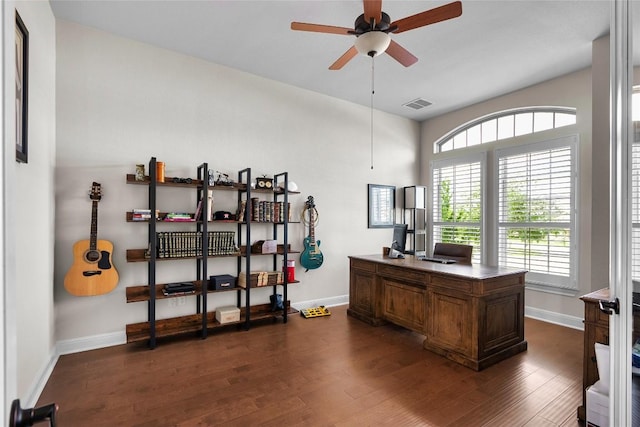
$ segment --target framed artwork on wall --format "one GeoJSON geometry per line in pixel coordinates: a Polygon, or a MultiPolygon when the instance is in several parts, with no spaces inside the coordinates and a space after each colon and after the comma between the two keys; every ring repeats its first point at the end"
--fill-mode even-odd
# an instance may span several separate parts
{"type": "Polygon", "coordinates": [[[368,184],[368,228],[393,228],[395,221],[395,195],[396,187],[387,185],[368,184]]]}
{"type": "Polygon", "coordinates": [[[28,162],[28,98],[29,44],[29,33],[20,16],[16,10],[15,15],[16,26],[15,31],[15,59],[16,63],[15,84],[15,129],[16,161],[24,163],[28,162]]]}

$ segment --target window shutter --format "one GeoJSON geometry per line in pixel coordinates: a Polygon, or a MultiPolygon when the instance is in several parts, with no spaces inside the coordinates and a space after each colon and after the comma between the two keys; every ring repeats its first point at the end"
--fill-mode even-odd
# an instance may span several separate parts
{"type": "Polygon", "coordinates": [[[434,165],[432,173],[433,193],[433,241],[453,243],[468,244],[474,246],[472,263],[480,263],[482,259],[481,246],[482,196],[482,166],[481,161],[447,164],[434,165]]]}
{"type": "Polygon", "coordinates": [[[573,279],[574,253],[573,242],[575,231],[575,145],[552,144],[557,146],[548,147],[510,154],[498,152],[498,259],[501,266],[527,269],[529,273],[526,281],[566,288],[575,288],[576,284],[573,279]]]}

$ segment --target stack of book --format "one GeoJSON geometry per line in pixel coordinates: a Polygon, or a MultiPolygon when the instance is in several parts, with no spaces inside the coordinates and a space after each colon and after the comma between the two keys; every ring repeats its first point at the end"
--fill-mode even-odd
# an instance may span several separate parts
{"type": "MultiPolygon", "coordinates": [[[[261,201],[257,198],[252,198],[251,201],[252,211],[251,220],[255,222],[269,222],[280,223],[284,222],[284,202],[265,201],[261,201]]],[[[288,203],[289,209],[289,222],[291,219],[291,214],[290,203],[288,203]]]]}
{"type": "Polygon", "coordinates": [[[194,283],[190,282],[180,282],[178,283],[169,283],[164,285],[163,292],[164,296],[171,296],[186,295],[195,293],[195,287],[194,283]]]}
{"type": "Polygon", "coordinates": [[[167,213],[164,218],[163,221],[172,222],[191,222],[195,221],[191,214],[187,213],[175,213],[171,212],[173,213],[167,213]]]}
{"type": "Polygon", "coordinates": [[[132,220],[135,221],[149,221],[151,217],[151,213],[150,209],[133,209],[132,212],[132,220]]]}
{"type": "MultiPolygon", "coordinates": [[[[249,287],[255,287],[270,286],[284,283],[284,273],[281,271],[261,271],[259,272],[251,272],[249,276],[249,287]]],[[[238,286],[243,288],[247,288],[247,276],[245,272],[241,272],[238,277],[238,286]]]]}
{"type": "MultiPolygon", "coordinates": [[[[157,254],[158,258],[168,258],[197,257],[202,256],[202,233],[195,231],[173,231],[171,232],[157,232],[157,254]]],[[[208,256],[223,255],[234,255],[239,253],[239,250],[235,243],[235,231],[212,231],[208,233],[208,256]]]]}

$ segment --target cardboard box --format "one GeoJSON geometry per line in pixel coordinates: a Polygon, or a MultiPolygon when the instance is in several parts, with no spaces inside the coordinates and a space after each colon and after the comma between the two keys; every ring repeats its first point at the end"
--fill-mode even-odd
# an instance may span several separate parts
{"type": "Polygon", "coordinates": [[[217,321],[221,324],[229,323],[232,322],[236,322],[240,320],[240,309],[235,306],[223,306],[216,309],[215,316],[217,321]]]}
{"type": "Polygon", "coordinates": [[[609,427],[609,396],[603,393],[599,386],[599,381],[593,385],[586,388],[586,417],[587,425],[591,425],[601,427],[609,427]]]}
{"type": "Polygon", "coordinates": [[[229,275],[212,275],[209,280],[208,288],[212,290],[233,289],[236,285],[236,277],[229,275]]]}

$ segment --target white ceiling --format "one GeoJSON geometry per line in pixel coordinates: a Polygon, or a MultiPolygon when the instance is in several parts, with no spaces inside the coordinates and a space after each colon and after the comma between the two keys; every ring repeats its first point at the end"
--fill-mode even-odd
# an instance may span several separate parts
{"type": "MultiPolygon", "coordinates": [[[[461,17],[394,35],[393,39],[420,59],[415,65],[405,68],[386,54],[375,59],[375,108],[419,121],[589,66],[591,62],[591,41],[609,33],[610,5],[609,0],[515,1],[462,0],[463,13],[461,17]],[[434,104],[417,111],[402,105],[416,98],[422,98],[434,104]]],[[[204,1],[176,0],[112,1],[90,0],[49,0],[56,18],[68,20],[285,83],[367,106],[371,103],[371,58],[357,55],[340,71],[331,71],[327,68],[353,44],[355,36],[291,31],[290,22],[295,21],[350,27],[363,10],[361,0],[302,0],[204,1]]],[[[383,10],[390,15],[392,21],[445,4],[451,1],[417,1],[383,0],[383,10]]]]}

